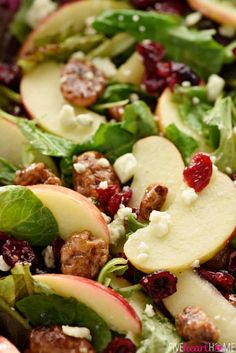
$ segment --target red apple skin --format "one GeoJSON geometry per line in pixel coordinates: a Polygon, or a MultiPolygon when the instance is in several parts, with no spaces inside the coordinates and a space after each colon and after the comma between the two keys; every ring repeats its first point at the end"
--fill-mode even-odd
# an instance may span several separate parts
{"type": "Polygon", "coordinates": [[[20,353],[18,349],[9,341],[4,337],[2,336],[0,336],[0,353],[20,353]]]}
{"type": "Polygon", "coordinates": [[[135,311],[124,298],[112,289],[106,287],[92,280],[83,277],[59,274],[43,274],[41,275],[35,275],[34,279],[47,285],[59,295],[66,297],[74,297],[79,301],[85,304],[96,312],[103,318],[112,329],[120,333],[126,333],[131,332],[135,334],[141,334],[141,322],[135,311]],[[117,317],[117,313],[120,313],[120,322],[122,322],[122,327],[114,322],[114,317],[117,317]],[[105,310],[101,309],[102,305],[105,310]]]}
{"type": "Polygon", "coordinates": [[[236,6],[234,11],[233,6],[229,6],[223,7],[222,3],[218,5],[215,3],[209,3],[205,0],[188,0],[188,2],[192,8],[200,12],[206,16],[222,24],[236,28],[236,6]]]}

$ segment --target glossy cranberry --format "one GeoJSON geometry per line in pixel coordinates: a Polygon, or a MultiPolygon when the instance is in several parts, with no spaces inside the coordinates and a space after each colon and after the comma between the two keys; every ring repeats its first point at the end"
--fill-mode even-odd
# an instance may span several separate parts
{"type": "Polygon", "coordinates": [[[228,267],[230,256],[233,250],[230,246],[226,245],[219,253],[218,252],[215,256],[205,263],[204,264],[204,268],[208,269],[209,270],[214,271],[227,270],[228,268],[228,267]]]}
{"type": "Polygon", "coordinates": [[[234,47],[232,51],[234,55],[235,57],[236,55],[236,47],[235,48],[234,47]]]}
{"type": "Polygon", "coordinates": [[[154,42],[147,40],[137,44],[136,49],[143,59],[145,65],[146,71],[148,74],[153,75],[156,71],[156,67],[157,63],[163,59],[165,53],[164,48],[160,43],[154,42]]]}
{"type": "Polygon", "coordinates": [[[7,240],[11,239],[11,237],[5,233],[4,232],[0,232],[0,255],[1,253],[1,249],[4,244],[7,240]]]}
{"type": "Polygon", "coordinates": [[[136,351],[136,347],[133,342],[129,339],[128,338],[114,337],[114,339],[108,345],[103,352],[104,353],[135,353],[136,351]]]}
{"type": "Polygon", "coordinates": [[[3,84],[9,86],[17,86],[19,83],[21,75],[21,72],[18,66],[14,65],[15,64],[0,63],[0,84],[3,84]]]}
{"type": "Polygon", "coordinates": [[[200,80],[196,73],[190,69],[187,65],[180,63],[172,62],[172,72],[177,74],[178,79],[178,83],[182,83],[183,81],[187,81],[191,83],[191,85],[198,85],[200,82],[200,80]]]}
{"type": "Polygon", "coordinates": [[[11,239],[8,239],[4,244],[2,247],[2,253],[4,260],[9,266],[14,267],[16,263],[28,263],[32,265],[32,267],[35,267],[37,263],[37,257],[29,243],[27,241],[11,239]]]}
{"type": "Polygon", "coordinates": [[[167,271],[158,271],[151,274],[145,276],[141,279],[140,283],[145,291],[154,301],[158,301],[163,299],[175,293],[177,289],[176,286],[177,282],[177,278],[171,273],[167,271]]]}
{"type": "Polygon", "coordinates": [[[61,253],[61,249],[64,244],[65,243],[63,239],[59,237],[58,237],[54,239],[52,243],[53,254],[55,259],[55,263],[58,265],[60,262],[61,253]]]}
{"type": "Polygon", "coordinates": [[[132,191],[130,188],[124,187],[122,191],[120,193],[118,188],[116,185],[112,185],[105,189],[101,189],[99,188],[97,189],[98,193],[98,202],[101,209],[107,214],[113,217],[117,212],[121,204],[127,205],[127,204],[132,196],[132,191]]]}
{"type": "Polygon", "coordinates": [[[181,15],[185,14],[187,7],[185,1],[181,0],[131,0],[132,5],[139,9],[144,10],[150,10],[152,9],[157,11],[158,12],[162,12],[171,13],[179,15],[181,15]]]}
{"type": "Polygon", "coordinates": [[[2,6],[8,8],[10,10],[15,12],[19,7],[20,3],[20,0],[0,0],[0,6],[2,6]]]}
{"type": "Polygon", "coordinates": [[[221,271],[215,272],[206,270],[202,268],[199,268],[197,271],[200,276],[211,283],[220,290],[224,291],[225,292],[232,292],[234,288],[235,284],[235,278],[230,274],[226,271],[221,271]]]}
{"type": "Polygon", "coordinates": [[[235,277],[236,277],[236,251],[235,251],[231,253],[229,259],[228,271],[235,277]]]}
{"type": "Polygon", "coordinates": [[[192,188],[197,192],[199,192],[203,190],[209,183],[212,175],[213,169],[212,163],[211,159],[209,155],[205,153],[200,152],[196,154],[195,154],[191,161],[191,162],[189,166],[185,168],[183,173],[184,179],[188,186],[192,188]]]}

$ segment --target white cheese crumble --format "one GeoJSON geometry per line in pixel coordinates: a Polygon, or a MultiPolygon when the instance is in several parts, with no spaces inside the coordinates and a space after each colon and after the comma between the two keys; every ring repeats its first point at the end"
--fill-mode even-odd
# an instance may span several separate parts
{"type": "Polygon", "coordinates": [[[142,25],[143,26],[139,26],[139,31],[141,32],[145,32],[146,31],[146,27],[142,25]]]}
{"type": "Polygon", "coordinates": [[[115,218],[119,218],[121,220],[126,220],[128,216],[132,214],[132,208],[128,207],[126,207],[122,204],[121,203],[119,210],[118,210],[116,215],[115,218]]]}
{"type": "Polygon", "coordinates": [[[42,254],[44,258],[44,262],[48,269],[49,268],[54,268],[55,266],[55,260],[52,246],[47,246],[42,252],[42,254]]]}
{"type": "Polygon", "coordinates": [[[68,104],[64,104],[61,109],[59,113],[59,118],[60,122],[63,126],[65,128],[71,128],[76,126],[75,116],[75,112],[73,107],[72,106],[68,104]]]}
{"type": "Polygon", "coordinates": [[[132,153],[127,153],[118,158],[115,162],[113,166],[115,171],[119,178],[122,184],[123,184],[130,180],[134,175],[136,171],[137,165],[137,161],[135,157],[132,153]]]}
{"type": "Polygon", "coordinates": [[[215,74],[213,74],[209,77],[207,85],[207,92],[208,98],[210,101],[214,101],[218,99],[222,93],[223,90],[225,86],[225,80],[221,77],[215,74]]]}
{"type": "Polygon", "coordinates": [[[103,218],[108,225],[111,221],[111,217],[110,217],[104,213],[102,211],[101,213],[103,218]]]}
{"type": "Polygon", "coordinates": [[[55,11],[57,7],[56,3],[50,0],[34,0],[31,7],[30,8],[26,15],[26,21],[28,25],[32,28],[36,28],[39,23],[40,22],[50,14],[55,11]]]}
{"type": "Polygon", "coordinates": [[[183,81],[181,85],[183,85],[181,86],[187,88],[191,86],[191,82],[189,81],[183,81]]]}
{"type": "Polygon", "coordinates": [[[202,18],[202,14],[199,12],[193,12],[186,16],[185,20],[185,24],[187,27],[191,27],[196,25],[202,18]]]}
{"type": "Polygon", "coordinates": [[[200,262],[198,259],[196,260],[192,263],[192,268],[199,268],[200,266],[200,262]]]}
{"type": "Polygon", "coordinates": [[[63,325],[62,328],[62,330],[65,335],[77,338],[84,338],[91,342],[92,338],[92,337],[89,329],[84,327],[74,327],[66,325],[63,325]]]}
{"type": "Polygon", "coordinates": [[[219,27],[219,33],[223,36],[227,38],[231,38],[234,37],[235,33],[235,28],[229,26],[223,25],[219,27]]]}
{"type": "Polygon", "coordinates": [[[77,116],[75,116],[75,122],[80,125],[87,127],[87,126],[91,126],[93,124],[94,120],[94,116],[92,114],[86,113],[88,114],[81,114],[77,116]]]}
{"type": "Polygon", "coordinates": [[[162,212],[154,210],[155,211],[152,211],[149,218],[150,222],[149,226],[152,231],[156,233],[154,234],[158,237],[162,237],[166,235],[169,231],[169,227],[171,224],[171,216],[166,212],[162,212]]]}
{"type": "Polygon", "coordinates": [[[226,167],[225,170],[227,174],[232,174],[232,169],[230,167],[226,167]]]}
{"type": "Polygon", "coordinates": [[[182,192],[181,196],[184,203],[189,206],[191,205],[197,200],[198,196],[198,195],[193,188],[187,188],[182,192]]]}
{"type": "Polygon", "coordinates": [[[105,168],[110,166],[110,162],[105,158],[100,158],[99,160],[98,158],[97,165],[105,168]]]}
{"type": "Polygon", "coordinates": [[[108,182],[106,181],[102,181],[100,182],[98,187],[101,189],[107,189],[108,187],[108,182]]]}
{"type": "Polygon", "coordinates": [[[194,105],[196,105],[200,103],[200,99],[199,98],[195,96],[195,97],[192,98],[192,101],[194,105]]]}
{"type": "Polygon", "coordinates": [[[99,57],[97,57],[92,60],[93,65],[98,68],[98,69],[102,71],[102,73],[107,77],[105,78],[110,78],[114,77],[117,73],[117,69],[113,62],[112,62],[110,58],[106,57],[105,58],[99,57]]]}
{"type": "Polygon", "coordinates": [[[0,255],[0,271],[5,272],[9,271],[11,268],[5,261],[6,260],[4,260],[2,255],[0,255]]]}
{"type": "Polygon", "coordinates": [[[150,304],[146,304],[146,306],[144,312],[149,318],[151,318],[155,316],[155,312],[153,306],[150,304]]]}
{"type": "Polygon", "coordinates": [[[114,219],[108,226],[110,237],[110,241],[111,245],[117,245],[120,239],[125,235],[126,231],[124,226],[124,222],[121,219],[117,218],[118,219],[114,219]]]}
{"type": "Polygon", "coordinates": [[[85,172],[86,168],[87,167],[83,164],[78,162],[79,163],[75,163],[73,166],[75,170],[78,174],[81,174],[85,172]]]}
{"type": "Polygon", "coordinates": [[[134,23],[135,22],[138,22],[140,19],[141,18],[137,15],[133,15],[132,19],[134,23]]]}

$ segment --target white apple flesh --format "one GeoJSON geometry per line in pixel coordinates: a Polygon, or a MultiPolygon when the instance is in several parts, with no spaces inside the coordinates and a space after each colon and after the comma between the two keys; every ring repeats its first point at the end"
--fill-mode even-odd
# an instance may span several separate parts
{"type": "Polygon", "coordinates": [[[103,239],[108,245],[109,241],[109,233],[107,225],[99,210],[86,198],[77,192],[61,186],[49,185],[35,185],[28,188],[42,201],[43,205],[49,208],[53,214],[59,226],[59,235],[65,240],[69,238],[73,233],[77,233],[85,230],[90,231],[93,235],[95,237],[103,239]]]}
{"type": "Polygon", "coordinates": [[[130,332],[134,334],[139,334],[141,330],[141,323],[136,313],[126,300],[113,290],[89,279],[75,276],[52,274],[47,274],[43,275],[38,275],[34,276],[34,279],[47,285],[58,295],[65,297],[73,297],[82,303],[83,303],[92,309],[103,318],[111,329],[119,333],[126,334],[130,332]]]}
{"type": "Polygon", "coordinates": [[[224,25],[229,26],[236,28],[236,6],[230,1],[208,0],[188,0],[189,3],[192,8],[200,12],[207,17],[211,18],[215,21],[224,25]]]}
{"type": "Polygon", "coordinates": [[[236,344],[236,308],[227,301],[216,288],[193,272],[189,270],[178,275],[177,292],[164,300],[164,304],[168,310],[174,317],[180,313],[188,306],[196,306],[201,308],[215,324],[220,333],[220,339],[219,343],[226,344],[230,343],[232,344],[236,344]]]}
{"type": "Polygon", "coordinates": [[[133,153],[137,161],[137,167],[131,187],[133,194],[130,204],[133,207],[139,207],[141,201],[144,195],[146,189],[150,184],[157,183],[167,186],[169,191],[164,208],[168,207],[173,201],[177,191],[182,181],[182,173],[184,168],[184,164],[181,156],[178,150],[171,142],[164,138],[156,136],[152,136],[140,140],[133,146],[133,153]]]}
{"type": "MultiPolygon", "coordinates": [[[[130,236],[125,244],[124,249],[126,256],[133,265],[144,272],[149,273],[162,269],[165,269],[175,273],[190,268],[197,259],[201,263],[208,260],[221,250],[230,238],[235,233],[236,219],[236,189],[230,178],[217,170],[213,175],[210,184],[198,194],[198,198],[190,205],[186,205],[182,197],[183,189],[187,187],[184,183],[180,188],[176,198],[167,211],[170,216],[171,223],[167,234],[163,236],[159,236],[158,231],[150,225],[137,231],[130,236]],[[140,244],[144,242],[147,246],[147,251],[148,255],[144,261],[140,261],[140,244]]],[[[173,176],[176,172],[172,169],[173,176]]],[[[166,160],[168,165],[168,157],[166,160]]]]}
{"type": "Polygon", "coordinates": [[[2,336],[0,336],[0,353],[20,353],[18,349],[9,341],[4,337],[2,336]]]}

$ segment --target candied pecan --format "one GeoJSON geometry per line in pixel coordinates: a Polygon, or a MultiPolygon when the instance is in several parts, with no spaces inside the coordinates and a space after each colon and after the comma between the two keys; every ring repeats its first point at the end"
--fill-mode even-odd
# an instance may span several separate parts
{"type": "Polygon", "coordinates": [[[168,191],[168,187],[158,184],[153,184],[148,186],[146,190],[143,198],[140,205],[140,218],[144,220],[148,220],[150,215],[153,210],[160,210],[164,204],[167,196],[168,191]]]}
{"type": "Polygon", "coordinates": [[[31,330],[29,341],[29,349],[24,353],[47,353],[51,352],[56,353],[97,353],[93,347],[89,342],[89,341],[83,338],[77,338],[66,335],[62,331],[61,327],[57,326],[53,326],[46,328],[48,327],[39,328],[31,330]]]}
{"type": "Polygon", "coordinates": [[[195,307],[187,306],[176,318],[176,328],[181,337],[185,340],[197,343],[214,343],[218,341],[219,337],[219,332],[212,321],[208,317],[199,307],[195,307]]]}
{"type": "Polygon", "coordinates": [[[31,185],[42,184],[61,185],[61,183],[60,179],[51,172],[51,171],[44,163],[40,162],[41,163],[34,163],[27,167],[23,169],[16,172],[15,184],[18,185],[26,186],[31,185]]]}
{"type": "Polygon", "coordinates": [[[80,233],[72,235],[61,248],[61,267],[62,273],[69,275],[73,275],[85,277],[90,278],[94,278],[98,273],[100,269],[106,262],[108,258],[108,246],[104,240],[94,238],[89,231],[84,231],[80,233]]]}
{"type": "Polygon", "coordinates": [[[87,197],[92,197],[97,199],[98,195],[97,189],[101,181],[107,181],[108,185],[117,185],[119,192],[121,188],[120,183],[118,178],[114,171],[113,167],[109,163],[101,163],[102,160],[104,162],[104,157],[101,153],[94,151],[90,151],[84,153],[81,155],[74,158],[73,165],[73,185],[75,190],[80,193],[87,197]]]}
{"type": "Polygon", "coordinates": [[[108,114],[110,118],[115,120],[119,122],[120,121],[122,120],[122,117],[124,113],[124,106],[120,105],[121,106],[114,106],[108,109],[108,114]]]}
{"type": "Polygon", "coordinates": [[[76,59],[72,59],[66,64],[62,73],[61,82],[61,91],[65,99],[71,103],[75,105],[81,106],[88,107],[94,104],[102,93],[105,87],[106,82],[105,77],[100,70],[90,63],[76,59]]]}

